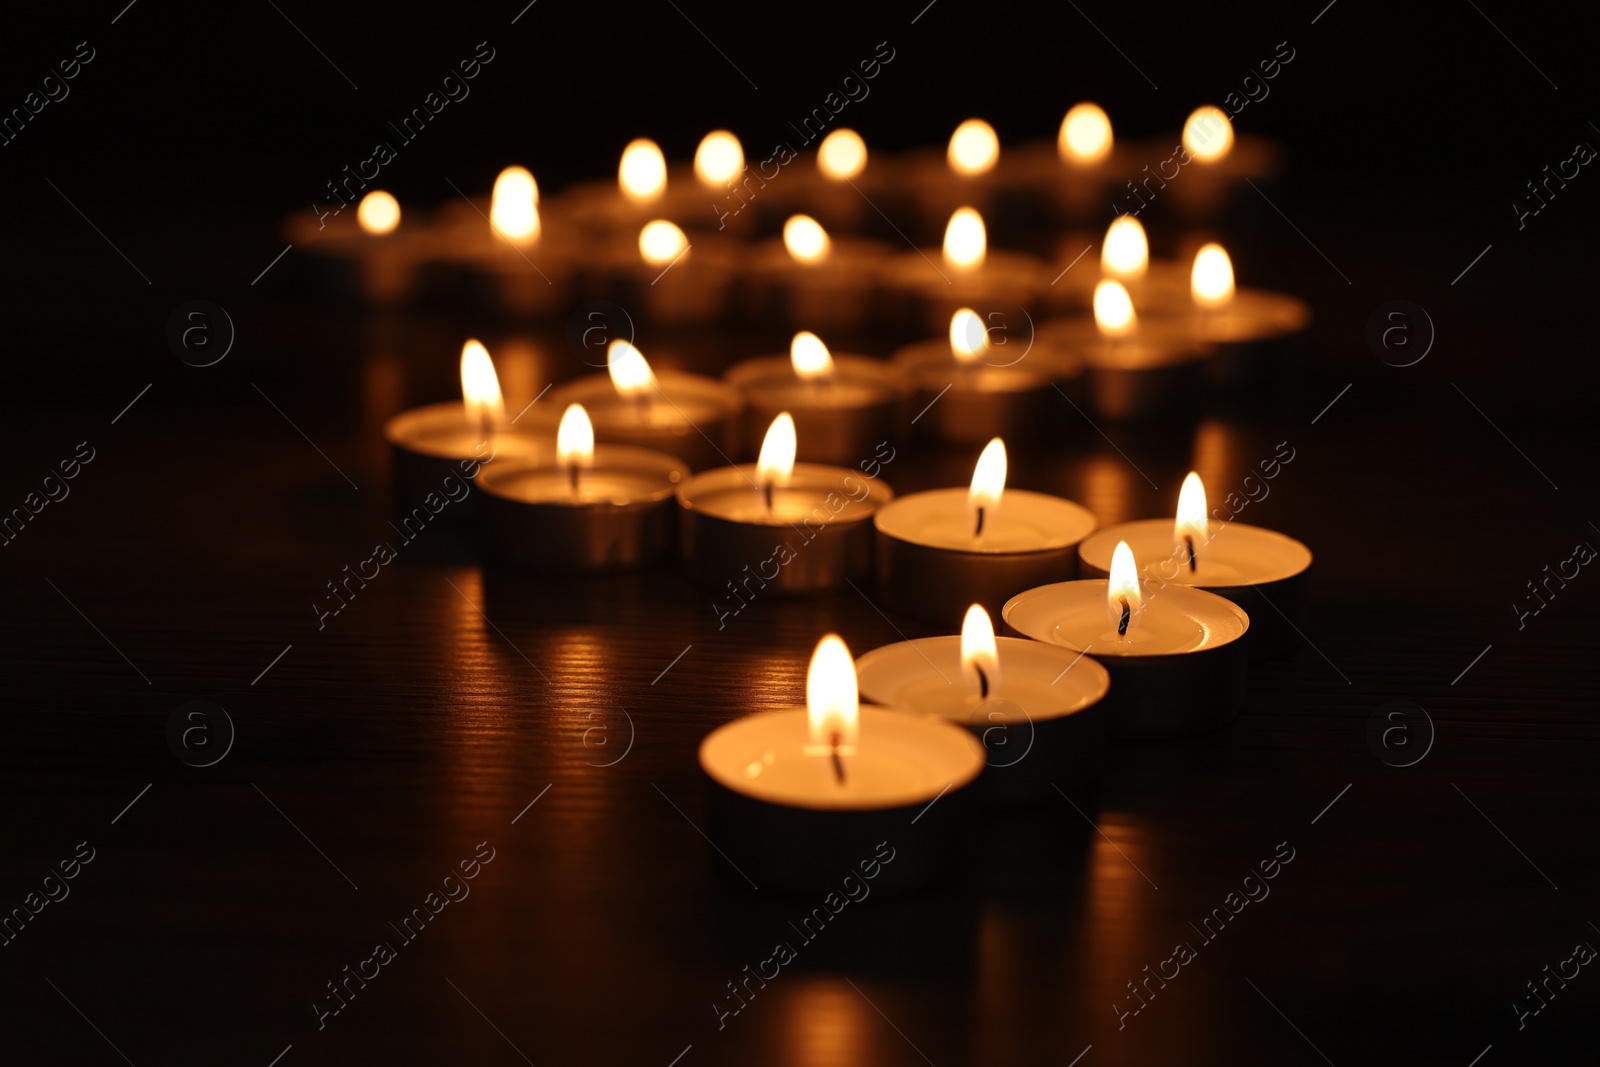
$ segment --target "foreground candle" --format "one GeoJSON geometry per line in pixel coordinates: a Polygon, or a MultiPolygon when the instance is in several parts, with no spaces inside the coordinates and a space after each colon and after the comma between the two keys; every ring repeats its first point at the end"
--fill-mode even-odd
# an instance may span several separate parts
{"type": "Polygon", "coordinates": [[[1243,693],[1250,617],[1232,602],[1203,590],[1172,584],[1150,593],[1140,583],[1134,555],[1124,542],[1114,549],[1110,579],[1073,581],[1043,586],[1019,594],[1004,605],[1003,618],[1012,629],[1028,637],[1095,657],[1105,666],[1111,678],[1110,711],[1112,737],[1146,739],[1182,736],[1220,727],[1233,718],[1243,693]]]}
{"type": "Polygon", "coordinates": [[[1160,589],[1171,583],[1209,590],[1244,608],[1251,618],[1251,655],[1258,660],[1279,656],[1292,651],[1299,643],[1297,628],[1305,616],[1307,580],[1313,556],[1305,544],[1274,531],[1237,522],[1210,523],[1204,486],[1196,472],[1189,472],[1180,492],[1175,520],[1157,519],[1123,523],[1097,532],[1079,545],[1080,569],[1086,578],[1109,575],[1116,544],[1126,541],[1135,558],[1145,560],[1143,575],[1147,589],[1160,589]]]}
{"type": "Polygon", "coordinates": [[[483,529],[486,546],[494,557],[515,566],[552,572],[595,573],[637,568],[657,562],[671,554],[677,524],[672,503],[675,487],[688,473],[682,461],[662,453],[623,446],[595,446],[592,424],[581,405],[573,404],[564,413],[554,449],[544,448],[483,469],[477,479],[483,494],[483,529]]]}
{"type": "Polygon", "coordinates": [[[872,456],[879,445],[894,438],[906,396],[901,373],[894,365],[861,356],[831,353],[825,343],[814,334],[804,330],[794,336],[789,356],[759,357],[736,364],[725,372],[726,379],[739,388],[745,399],[745,437],[753,441],[781,412],[790,411],[795,423],[799,445],[797,459],[853,466],[872,456]]]}
{"type": "Polygon", "coordinates": [[[995,638],[989,613],[975,603],[968,610],[959,636],[925,638],[888,645],[867,653],[857,664],[862,695],[874,702],[938,715],[964,726],[985,745],[988,766],[978,787],[986,805],[1000,807],[1037,802],[1057,796],[1055,788],[1070,792],[1097,780],[1103,763],[1106,719],[1103,702],[1110,684],[1107,672],[1097,661],[1065,648],[1018,638],[995,638]]]}
{"type": "Polygon", "coordinates": [[[710,840],[732,866],[758,889],[815,892],[837,887],[840,876],[876,871],[875,890],[899,893],[950,875],[964,862],[977,808],[971,784],[984,768],[984,751],[967,732],[940,718],[890,709],[859,707],[855,669],[845,642],[831,633],[818,643],[808,670],[805,707],[753,714],[724,725],[703,739],[698,757],[709,784],[710,840]]]}
{"type": "Polygon", "coordinates": [[[894,607],[916,618],[953,626],[960,622],[969,604],[979,603],[996,615],[1007,599],[1032,586],[1074,577],[1076,570],[1076,545],[1097,526],[1092,514],[1075,503],[1045,494],[1005,488],[1007,454],[1000,438],[993,439],[979,457],[970,487],[927,491],[904,496],[880,510],[875,520],[879,588],[894,607]]]}
{"type": "Polygon", "coordinates": [[[689,479],[676,491],[681,510],[681,550],[686,569],[697,582],[732,593],[727,607],[717,606],[719,620],[741,611],[747,600],[763,593],[800,594],[836,588],[868,576],[872,560],[872,531],[868,520],[894,495],[887,484],[846,467],[794,462],[797,448],[795,422],[786,411],[776,418],[766,434],[757,463],[715,469],[689,479]]]}

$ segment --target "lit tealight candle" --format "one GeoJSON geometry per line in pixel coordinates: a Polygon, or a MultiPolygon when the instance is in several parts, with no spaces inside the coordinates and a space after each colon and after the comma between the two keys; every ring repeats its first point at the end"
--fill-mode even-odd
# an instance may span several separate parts
{"type": "Polygon", "coordinates": [[[1213,164],[1225,159],[1234,146],[1234,135],[1231,122],[1224,110],[1207,104],[1193,111],[1186,120],[1182,132],[1182,145],[1192,159],[1203,165],[1213,164]]]}
{"type": "Polygon", "coordinates": [[[995,637],[989,614],[976,603],[967,610],[959,636],[924,638],[888,645],[868,653],[857,663],[861,693],[870,701],[938,715],[964,726],[986,746],[988,767],[978,787],[987,806],[1006,806],[1036,802],[1057,796],[1053,786],[1071,792],[1097,779],[1104,757],[1105,718],[1103,700],[1109,688],[1109,675],[1097,661],[1064,648],[1022,638],[995,637]]]}
{"type": "Polygon", "coordinates": [[[492,460],[523,454],[535,447],[535,438],[506,424],[502,395],[493,363],[482,343],[469,339],[463,346],[460,363],[463,400],[433,404],[401,412],[387,422],[384,435],[391,447],[394,489],[400,510],[407,512],[423,505],[456,519],[476,509],[476,498],[455,496],[457,482],[470,480],[492,460]]]}
{"type": "Polygon", "coordinates": [[[879,271],[893,253],[883,242],[848,235],[835,239],[817,219],[804,213],[790,216],[783,225],[781,240],[759,245],[744,279],[748,284],[745,296],[751,315],[759,321],[774,319],[793,325],[833,330],[860,330],[873,314],[879,271]]]}
{"type": "Polygon", "coordinates": [[[518,166],[504,168],[494,183],[489,218],[491,228],[496,235],[521,248],[537,243],[540,235],[540,223],[537,185],[530,171],[518,166]]]}
{"type": "Polygon", "coordinates": [[[794,336],[789,356],[762,356],[735,364],[725,372],[725,378],[740,389],[746,402],[745,427],[747,439],[754,440],[782,411],[791,413],[802,446],[798,457],[807,461],[861,467],[892,446],[904,405],[905,387],[898,367],[863,355],[833,354],[816,334],[803,330],[794,336]]]}
{"type": "Polygon", "coordinates": [[[871,566],[872,531],[868,520],[894,495],[888,484],[847,467],[795,462],[797,445],[795,420],[786,411],[774,419],[763,440],[758,463],[719,468],[696,475],[679,487],[677,495],[681,510],[681,550],[687,572],[700,583],[733,593],[726,614],[741,611],[746,597],[807,593],[839,587],[866,576],[871,566]]]}
{"type": "Polygon", "coordinates": [[[876,518],[879,588],[892,605],[915,618],[954,626],[971,604],[979,603],[996,615],[1006,600],[1026,588],[1075,576],[1077,544],[1097,526],[1093,514],[1075,503],[1046,494],[1006,488],[1007,459],[1003,442],[995,437],[979,455],[970,487],[926,491],[903,496],[881,509],[876,518]]]}
{"type": "Polygon", "coordinates": [[[970,119],[961,123],[953,133],[947,148],[947,160],[952,172],[963,178],[971,178],[986,174],[993,170],[999,158],[999,142],[993,127],[982,119],[970,119]]]}
{"type": "Polygon", "coordinates": [[[667,454],[623,446],[595,446],[593,427],[582,405],[572,403],[562,416],[553,450],[547,445],[481,470],[477,485],[483,492],[483,533],[489,552],[505,563],[542,571],[598,573],[642,567],[670,556],[675,537],[676,519],[672,503],[675,487],[688,473],[683,463],[667,454]]]}
{"type": "Polygon", "coordinates": [[[715,379],[674,371],[656,372],[635,345],[623,339],[612,340],[607,352],[607,373],[586,376],[553,388],[547,403],[539,405],[538,424],[550,433],[552,413],[574,403],[582,404],[593,422],[597,441],[639,447],[676,456],[696,470],[725,460],[737,448],[738,417],[742,402],[736,389],[715,379]]]}
{"type": "Polygon", "coordinates": [[[891,357],[915,391],[909,407],[914,414],[914,429],[950,443],[980,444],[1002,434],[1020,438],[1039,435],[1058,422],[1066,402],[1062,396],[1075,397],[1083,363],[1064,346],[1025,335],[1011,336],[1002,323],[992,343],[988,324],[969,307],[955,309],[946,336],[908,345],[891,357]]]}
{"type": "Polygon", "coordinates": [[[1067,112],[1061,124],[1058,136],[1058,150],[1061,160],[1070,167],[1085,168],[1101,163],[1110,155],[1113,145],[1113,133],[1111,123],[1105,111],[1094,103],[1084,102],[1076,105],[1067,112]]]}
{"type": "Polygon", "coordinates": [[[1106,232],[1101,259],[1103,277],[1125,283],[1136,282],[1144,277],[1149,265],[1148,239],[1143,226],[1135,216],[1128,214],[1115,219],[1106,232]]]}
{"type": "Polygon", "coordinates": [[[1244,685],[1250,616],[1231,601],[1197,588],[1172,583],[1153,591],[1141,583],[1134,554],[1125,542],[1118,542],[1111,555],[1109,578],[1049,584],[1020,593],[1006,604],[1002,616],[1012,629],[1028,637],[1092,656],[1103,664],[1111,676],[1110,709],[1112,736],[1135,739],[1181,736],[1219,727],[1235,715],[1244,685]]]}
{"type": "Polygon", "coordinates": [[[984,752],[968,732],[935,715],[859,705],[855,667],[841,638],[830,634],[818,643],[807,674],[806,706],[746,715],[722,726],[703,739],[698,761],[709,782],[709,837],[724,858],[757,889],[813,893],[836,887],[841,873],[875,872],[874,890],[896,894],[950,875],[964,862],[976,807],[974,790],[968,788],[983,770],[984,752]]]}
{"type": "Polygon", "coordinates": [[[1216,349],[1208,368],[1209,376],[1227,395],[1285,386],[1295,378],[1311,318],[1310,306],[1292,295],[1267,290],[1236,287],[1232,261],[1222,245],[1210,242],[1197,251],[1190,274],[1189,303],[1181,310],[1167,309],[1187,324],[1198,341],[1216,349]]]}
{"type": "Polygon", "coordinates": [[[1175,520],[1153,519],[1119,524],[1094,533],[1079,546],[1080,568],[1085,577],[1109,575],[1118,543],[1127,543],[1136,558],[1144,560],[1143,575],[1146,588],[1158,589],[1173,584],[1210,590],[1244,608],[1252,620],[1251,654],[1258,659],[1284,654],[1298,646],[1296,627],[1303,620],[1307,601],[1306,590],[1312,554],[1305,544],[1274,531],[1237,522],[1211,523],[1204,486],[1198,474],[1191,471],[1181,486],[1175,520]]]}
{"type": "Polygon", "coordinates": [[[389,306],[404,302],[415,290],[420,268],[434,247],[431,233],[411,220],[401,229],[402,209],[394,195],[376,188],[363,196],[353,213],[340,215],[319,209],[293,214],[285,223],[286,239],[311,257],[315,281],[340,297],[356,296],[374,305],[389,306]]]}
{"type": "Polygon", "coordinates": [[[824,137],[818,148],[817,163],[820,174],[829,182],[845,182],[860,176],[867,166],[868,156],[866,144],[859,134],[849,128],[839,128],[824,137]]]}
{"type": "Polygon", "coordinates": [[[715,130],[705,136],[697,148],[694,160],[694,169],[697,179],[709,189],[719,193],[743,171],[745,166],[744,154],[738,138],[728,130],[715,130]]]}
{"type": "Polygon", "coordinates": [[[911,314],[932,329],[942,329],[953,311],[964,305],[985,314],[993,312],[1005,316],[1019,333],[1026,331],[1031,312],[1047,282],[1042,260],[1024,253],[989,249],[984,217],[972,206],[961,206],[949,215],[937,260],[930,252],[917,251],[905,254],[883,275],[886,286],[906,292],[914,303],[911,314]]]}
{"type": "Polygon", "coordinates": [[[620,191],[627,200],[636,204],[648,204],[659,200],[667,187],[667,169],[662,151],[654,141],[641,138],[631,141],[625,148],[619,162],[618,183],[620,191]]]}

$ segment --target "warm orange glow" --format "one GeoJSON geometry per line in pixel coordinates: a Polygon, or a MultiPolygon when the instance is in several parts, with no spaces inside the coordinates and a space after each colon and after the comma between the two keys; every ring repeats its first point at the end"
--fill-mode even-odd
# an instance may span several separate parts
{"type": "Polygon", "coordinates": [[[717,190],[734,179],[745,168],[744,156],[740,142],[735,135],[726,130],[716,130],[706,135],[699,144],[694,159],[694,170],[701,183],[717,190]]]}
{"type": "Polygon", "coordinates": [[[764,437],[757,461],[757,482],[764,489],[782,487],[788,483],[792,474],[797,450],[797,439],[795,426],[792,416],[786,411],[775,418],[764,437]]]}
{"type": "Polygon", "coordinates": [[[460,372],[464,402],[468,418],[489,431],[504,418],[504,402],[496,373],[489,354],[482,344],[474,339],[469,339],[463,346],[460,362],[460,372]]]}
{"type": "Polygon", "coordinates": [[[1235,139],[1230,120],[1225,112],[1214,106],[1207,105],[1196,109],[1186,120],[1182,134],[1182,144],[1193,159],[1201,163],[1214,163],[1224,158],[1231,150],[1235,139]]]}
{"type": "Polygon", "coordinates": [[[998,138],[992,126],[981,119],[969,119],[959,125],[950,139],[947,151],[948,164],[957,174],[967,177],[981,175],[993,169],[999,156],[998,138]]]}
{"type": "Polygon", "coordinates": [[[1204,486],[1198,473],[1191,471],[1182,484],[1177,505],[1174,532],[1174,547],[1179,551],[1181,560],[1187,565],[1191,541],[1196,557],[1200,556],[1209,535],[1207,519],[1207,501],[1204,486]]]}
{"type": "Polygon", "coordinates": [[[817,161],[820,172],[828,179],[837,181],[853,179],[863,171],[867,163],[867,148],[861,136],[851,129],[840,128],[827,135],[819,145],[817,161]]]}
{"type": "Polygon", "coordinates": [[[971,309],[961,307],[952,316],[949,335],[952,353],[959,364],[970,364],[979,358],[988,348],[987,331],[981,318],[971,309]]]}
{"type": "Polygon", "coordinates": [[[594,456],[594,431],[591,421],[583,405],[574,403],[567,407],[559,424],[557,436],[557,450],[559,463],[564,467],[577,466],[587,467],[592,465],[594,456]]]}
{"type": "Polygon", "coordinates": [[[1129,613],[1128,631],[1132,630],[1143,609],[1143,597],[1138,578],[1137,564],[1130,547],[1125,541],[1119,541],[1114,551],[1109,574],[1106,605],[1108,615],[1114,626],[1120,625],[1125,604],[1129,613]]]}
{"type": "Polygon", "coordinates": [[[1109,154],[1113,145],[1113,135],[1111,123],[1105,111],[1095,104],[1086,102],[1077,104],[1068,111],[1061,125],[1058,137],[1058,151],[1064,162],[1075,165],[1091,165],[1103,161],[1109,154]]]}
{"type": "Polygon", "coordinates": [[[993,696],[999,685],[1000,671],[997,646],[991,618],[980,604],[972,604],[966,611],[961,631],[960,658],[962,675],[970,692],[986,698],[993,696]]]}
{"type": "Polygon", "coordinates": [[[537,208],[538,192],[536,183],[531,173],[521,166],[512,166],[503,170],[497,178],[493,189],[490,219],[492,229],[498,234],[516,243],[530,243],[538,238],[540,231],[540,220],[537,208]]]}
{"type": "Polygon", "coordinates": [[[986,232],[982,216],[972,207],[961,207],[954,212],[948,222],[943,245],[943,253],[946,264],[958,270],[971,270],[982,266],[986,257],[986,232]]]}
{"type": "Polygon", "coordinates": [[[1107,280],[1098,283],[1094,292],[1093,303],[1095,321],[1101,336],[1113,338],[1128,336],[1137,329],[1137,320],[1129,293],[1120,282],[1107,280]]]}
{"type": "Polygon", "coordinates": [[[809,216],[801,214],[790,217],[785,223],[783,230],[783,241],[790,257],[803,264],[814,264],[826,259],[831,250],[831,241],[827,233],[817,221],[809,216]]]}
{"type": "Polygon", "coordinates": [[[360,226],[367,234],[380,235],[390,233],[398,226],[401,216],[401,209],[396,199],[389,193],[381,190],[374,190],[362,198],[358,205],[357,217],[360,226]]]}
{"type": "Polygon", "coordinates": [[[1191,274],[1191,295],[1196,305],[1205,308],[1217,308],[1227,304],[1234,298],[1235,282],[1231,260],[1226,251],[1219,243],[1207,243],[1197,252],[1191,274]]]}
{"type": "Polygon", "coordinates": [[[976,463],[967,499],[966,512],[973,529],[975,538],[981,538],[983,532],[992,525],[1003,495],[1007,473],[1007,456],[1003,441],[997,436],[987,444],[976,463]]]}
{"type": "Polygon", "coordinates": [[[640,138],[632,141],[625,147],[620,160],[618,176],[619,188],[626,198],[635,203],[649,203],[659,198],[665,190],[667,173],[664,156],[658,145],[652,140],[640,138]]]}
{"type": "Polygon", "coordinates": [[[649,396],[655,390],[656,382],[654,374],[640,351],[628,341],[616,339],[608,347],[608,373],[618,394],[624,397],[636,398],[649,396]]]}
{"type": "Polygon", "coordinates": [[[1135,280],[1143,277],[1147,271],[1149,258],[1148,241],[1144,228],[1137,218],[1129,213],[1118,217],[1107,230],[1102,253],[1102,272],[1104,276],[1122,280],[1135,280]]]}
{"type": "Polygon", "coordinates": [[[827,380],[833,377],[835,369],[834,361],[827,347],[816,334],[802,330],[793,337],[790,352],[792,365],[797,376],[804,380],[827,380]]]}
{"type": "Polygon", "coordinates": [[[841,755],[853,754],[859,739],[859,693],[854,660],[844,642],[837,634],[828,634],[820,640],[812,656],[808,670],[806,688],[809,736],[806,752],[813,755],[830,755],[836,751],[841,755]]]}
{"type": "Polygon", "coordinates": [[[687,236],[676,224],[665,220],[653,220],[642,227],[639,238],[639,250],[644,261],[652,266],[660,267],[672,263],[682,255],[688,246],[687,236]]]}

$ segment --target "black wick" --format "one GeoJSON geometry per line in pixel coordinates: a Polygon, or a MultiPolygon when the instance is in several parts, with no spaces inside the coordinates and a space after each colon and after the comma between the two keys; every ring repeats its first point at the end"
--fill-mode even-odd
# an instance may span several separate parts
{"type": "Polygon", "coordinates": [[[976,537],[982,535],[985,518],[985,508],[981,506],[977,507],[976,524],[974,535],[976,537]]]}
{"type": "Polygon", "coordinates": [[[1184,539],[1188,552],[1188,556],[1189,568],[1192,573],[1196,570],[1196,552],[1192,535],[1185,535],[1184,539]]]}
{"type": "Polygon", "coordinates": [[[774,487],[773,482],[769,480],[763,485],[763,492],[766,510],[770,514],[773,510],[774,487]]]}
{"type": "Polygon", "coordinates": [[[979,683],[980,695],[980,699],[984,700],[988,699],[990,686],[988,678],[982,666],[974,662],[973,668],[977,674],[979,683]]]}
{"type": "Polygon", "coordinates": [[[1118,633],[1119,637],[1125,636],[1130,622],[1131,614],[1131,609],[1126,597],[1119,598],[1121,606],[1121,615],[1118,627],[1118,633]]]}
{"type": "Polygon", "coordinates": [[[839,749],[841,737],[836,730],[831,736],[831,760],[836,780],[842,786],[845,782],[845,772],[839,749]]]}
{"type": "Polygon", "coordinates": [[[580,471],[580,465],[576,462],[572,462],[569,467],[569,478],[572,492],[575,496],[579,491],[580,471]]]}

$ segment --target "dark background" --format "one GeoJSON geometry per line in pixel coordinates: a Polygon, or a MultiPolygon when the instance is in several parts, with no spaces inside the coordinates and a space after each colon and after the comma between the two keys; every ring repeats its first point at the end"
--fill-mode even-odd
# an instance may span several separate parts
{"type": "MultiPolygon", "coordinates": [[[[0,630],[7,713],[0,741],[0,907],[12,908],[85,839],[97,858],[0,956],[8,1062],[270,1064],[361,1062],[662,1063],[873,1063],[1126,1063],[1551,1063],[1594,1057],[1600,980],[1585,969],[1519,1031],[1512,1001],[1596,930],[1595,580],[1586,569],[1520,630],[1511,603],[1596,530],[1591,301],[1596,194],[1587,168],[1520,231],[1511,202],[1580,140],[1597,145],[1589,25],[1528,5],[976,5],[960,0],[886,7],[647,4],[495,6],[138,3],[8,13],[0,41],[0,109],[14,106],[85,39],[97,56],[0,156],[5,359],[0,364],[0,504],[9,509],[85,439],[97,458],[0,556],[9,609],[0,630]],[[714,125],[738,131],[752,159],[885,39],[898,55],[841,119],[887,150],[941,144],[962,117],[989,117],[1006,143],[1051,135],[1070,102],[1096,98],[1130,141],[1169,135],[1195,104],[1218,100],[1285,39],[1298,53],[1237,128],[1283,141],[1292,165],[1272,200],[1229,221],[1242,281],[1298,292],[1317,310],[1313,373],[1290,404],[1163,433],[1099,438],[1016,462],[1016,484],[1082,499],[1105,522],[1165,513],[1191,465],[1231,481],[1286,439],[1300,456],[1246,520],[1301,536],[1318,554],[1309,649],[1254,671],[1245,713],[1228,731],[1180,742],[1119,747],[1095,795],[987,823],[972,879],[910,900],[856,905],[721,1032],[709,1004],[813,902],[757,893],[712,871],[694,745],[737,713],[797,701],[814,638],[837,628],[858,652],[930,629],[880,614],[855,594],[755,607],[719,634],[704,596],[670,570],[591,583],[542,581],[479,567],[471,537],[438,529],[320,633],[306,605],[386,529],[385,419],[401,406],[451,397],[460,337],[481,331],[494,350],[514,329],[437,314],[378,322],[313,297],[297,251],[250,284],[284,247],[279,228],[483,40],[497,58],[383,174],[403,203],[443,203],[523,161],[545,189],[612,173],[622,144],[647,134],[678,160],[714,125]],[[308,1004],[483,839],[498,851],[473,888],[320,1033],[308,1004]],[[1298,853],[1272,890],[1120,1032],[1110,1005],[1282,840],[1298,853]],[[226,706],[239,735],[227,759],[202,771],[177,762],[165,737],[172,709],[196,697],[226,706]],[[176,360],[163,333],[174,308],[197,297],[226,306],[239,334],[227,360],[201,370],[176,360]],[[1439,338],[1419,365],[1385,366],[1364,340],[1373,309],[1399,298],[1426,308],[1439,338]],[[1415,767],[1387,767],[1368,744],[1368,720],[1391,699],[1425,707],[1438,736],[1415,767]]],[[[900,491],[960,481],[971,456],[926,453],[889,475],[900,491]]],[[[712,371],[751,351],[719,335],[665,343],[678,362],[712,371]]],[[[582,369],[553,341],[550,378],[582,369]]]]}

